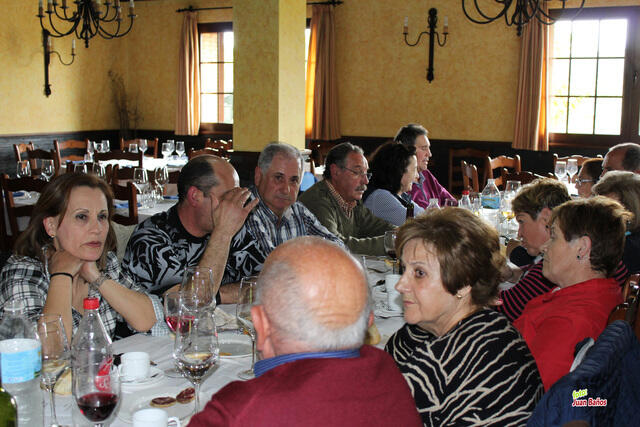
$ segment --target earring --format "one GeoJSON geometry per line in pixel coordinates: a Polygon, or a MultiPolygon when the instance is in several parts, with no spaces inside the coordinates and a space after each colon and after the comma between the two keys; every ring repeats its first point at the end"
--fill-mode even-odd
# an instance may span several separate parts
{"type": "Polygon", "coordinates": [[[581,258],[581,256],[579,255],[577,255],[577,259],[580,260],[581,258]]]}
{"type": "Polygon", "coordinates": [[[461,294],[457,293],[456,296],[458,299],[462,299],[463,297],[461,294]]]}

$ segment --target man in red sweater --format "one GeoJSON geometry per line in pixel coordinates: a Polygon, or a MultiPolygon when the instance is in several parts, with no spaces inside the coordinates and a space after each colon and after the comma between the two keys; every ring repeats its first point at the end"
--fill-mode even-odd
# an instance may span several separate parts
{"type": "Polygon", "coordinates": [[[282,244],[268,256],[258,281],[258,304],[252,308],[252,316],[257,334],[257,346],[264,358],[255,364],[256,379],[245,382],[232,382],[215,394],[203,410],[192,418],[189,426],[243,426],[247,425],[328,426],[344,425],[355,426],[422,425],[409,388],[390,356],[381,350],[363,344],[367,328],[372,321],[369,291],[363,271],[358,262],[343,249],[332,243],[316,237],[301,237],[282,244]]]}

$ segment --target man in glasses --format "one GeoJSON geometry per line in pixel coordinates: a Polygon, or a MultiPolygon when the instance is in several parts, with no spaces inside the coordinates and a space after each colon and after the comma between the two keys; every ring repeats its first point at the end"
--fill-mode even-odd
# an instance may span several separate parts
{"type": "Polygon", "coordinates": [[[325,161],[324,180],[315,184],[301,195],[299,199],[318,219],[329,231],[341,238],[347,247],[354,253],[372,255],[384,255],[384,233],[396,227],[373,215],[368,208],[363,205],[361,200],[371,176],[368,172],[368,164],[361,148],[346,142],[335,146],[329,152],[325,161]]]}

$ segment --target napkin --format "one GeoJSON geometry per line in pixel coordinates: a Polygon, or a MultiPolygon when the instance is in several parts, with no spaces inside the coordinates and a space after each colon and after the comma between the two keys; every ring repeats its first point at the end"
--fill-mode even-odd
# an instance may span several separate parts
{"type": "Polygon", "coordinates": [[[166,200],[178,200],[179,197],[176,195],[166,195],[162,197],[166,200]]]}
{"type": "Polygon", "coordinates": [[[13,197],[19,197],[24,196],[25,193],[22,191],[16,191],[18,192],[13,192],[13,197]]]}

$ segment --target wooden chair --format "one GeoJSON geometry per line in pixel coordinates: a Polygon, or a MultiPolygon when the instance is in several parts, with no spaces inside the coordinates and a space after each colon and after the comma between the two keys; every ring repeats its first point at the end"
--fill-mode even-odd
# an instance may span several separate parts
{"type": "Polygon", "coordinates": [[[230,153],[234,151],[232,147],[226,140],[213,140],[210,138],[206,138],[204,149],[208,148],[217,151],[217,156],[228,159],[230,153]]]}
{"type": "Polygon", "coordinates": [[[128,202],[128,217],[120,213],[114,213],[112,219],[115,222],[122,225],[134,225],[138,224],[137,190],[133,182],[129,181],[124,184],[126,185],[120,185],[112,180],[111,185],[115,200],[124,200],[128,202]]]}
{"type": "Polygon", "coordinates": [[[143,157],[143,152],[131,153],[119,150],[115,150],[104,153],[94,153],[94,161],[124,160],[137,161],[138,163],[137,167],[142,167],[143,157]]]}
{"type": "MultiPolygon", "coordinates": [[[[145,155],[156,158],[158,157],[158,149],[159,141],[157,137],[152,139],[147,139],[147,149],[145,155]]],[[[139,139],[125,140],[122,137],[120,140],[120,151],[127,152],[130,144],[133,143],[139,144],[139,139]]]]}
{"type": "Polygon", "coordinates": [[[529,184],[536,179],[543,178],[545,177],[528,171],[510,172],[507,168],[503,168],[501,172],[501,180],[506,186],[506,182],[511,180],[520,181],[521,185],[529,184]]]}
{"type": "Polygon", "coordinates": [[[25,154],[29,151],[30,151],[34,150],[34,146],[32,142],[27,143],[13,144],[14,152],[16,159],[16,161],[26,160],[28,158],[23,158],[25,154]]]}
{"type": "Polygon", "coordinates": [[[58,167],[68,160],[74,161],[79,160],[84,160],[84,155],[87,151],[88,140],[80,141],[82,140],[68,140],[60,142],[54,139],[54,151],[57,161],[58,167]]]}
{"type": "Polygon", "coordinates": [[[474,164],[480,174],[484,173],[485,158],[489,155],[489,151],[470,148],[464,148],[462,149],[449,149],[449,165],[448,190],[453,194],[459,194],[463,187],[462,172],[460,166],[460,161],[464,160],[469,164],[474,164]]]}
{"type": "Polygon", "coordinates": [[[640,274],[633,274],[626,280],[623,290],[623,302],[614,308],[609,316],[608,323],[609,324],[617,320],[623,320],[629,323],[639,340],[640,338],[640,274]]]}
{"type": "Polygon", "coordinates": [[[477,168],[474,164],[469,164],[465,161],[461,159],[461,166],[463,186],[463,190],[468,190],[472,192],[478,193],[480,191],[479,186],[478,173],[477,168]]]}
{"type": "Polygon", "coordinates": [[[16,205],[13,193],[19,191],[42,192],[47,183],[45,181],[31,177],[16,178],[12,179],[5,173],[0,176],[0,182],[4,195],[4,199],[11,237],[8,238],[15,243],[15,238],[19,235],[21,231],[18,224],[18,218],[23,217],[30,217],[33,211],[35,204],[16,205]]]}
{"type": "Polygon", "coordinates": [[[485,175],[483,180],[485,184],[488,179],[495,179],[495,183],[498,188],[503,189],[505,182],[502,177],[501,172],[503,168],[509,168],[516,172],[521,172],[521,161],[519,155],[515,155],[514,157],[500,156],[493,158],[487,156],[485,163],[485,175]],[[501,175],[497,177],[494,176],[494,169],[498,169],[501,175]]]}
{"type": "Polygon", "coordinates": [[[215,155],[221,157],[220,153],[218,150],[211,148],[204,148],[199,150],[189,149],[189,150],[187,154],[189,160],[195,157],[202,155],[215,155]]]}
{"type": "MultiPolygon", "coordinates": [[[[591,157],[588,157],[580,155],[572,155],[563,157],[559,157],[558,155],[554,153],[553,156],[553,172],[555,172],[556,163],[559,161],[564,161],[565,163],[570,159],[575,159],[578,167],[579,169],[585,161],[591,159],[591,157]]],[[[577,173],[573,176],[572,181],[575,181],[577,178],[577,173]]],[[[603,156],[599,155],[597,157],[601,158],[603,156]]]]}

